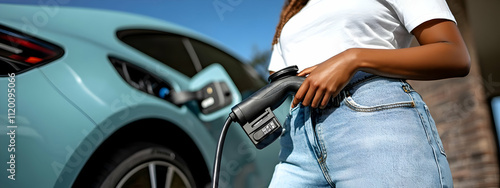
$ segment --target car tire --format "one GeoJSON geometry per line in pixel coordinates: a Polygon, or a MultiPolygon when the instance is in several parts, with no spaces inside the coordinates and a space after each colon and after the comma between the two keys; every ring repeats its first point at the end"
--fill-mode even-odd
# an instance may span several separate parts
{"type": "Polygon", "coordinates": [[[179,155],[167,148],[159,145],[148,143],[138,143],[117,151],[106,161],[102,167],[100,181],[95,187],[106,188],[151,187],[192,188],[196,187],[193,177],[186,163],[179,155]]]}

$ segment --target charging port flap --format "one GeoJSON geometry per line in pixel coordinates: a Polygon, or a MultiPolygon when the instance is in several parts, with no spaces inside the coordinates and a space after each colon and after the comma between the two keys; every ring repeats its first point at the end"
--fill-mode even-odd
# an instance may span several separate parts
{"type": "Polygon", "coordinates": [[[225,82],[212,82],[204,87],[200,90],[198,91],[199,93],[200,98],[198,99],[198,103],[202,113],[207,114],[216,111],[225,107],[231,104],[232,100],[231,92],[225,82]]]}

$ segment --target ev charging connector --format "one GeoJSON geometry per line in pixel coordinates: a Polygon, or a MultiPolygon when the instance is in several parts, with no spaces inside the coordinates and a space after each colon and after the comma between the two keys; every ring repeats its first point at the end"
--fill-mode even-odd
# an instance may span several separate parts
{"type": "Polygon", "coordinates": [[[240,103],[234,106],[222,129],[217,148],[213,171],[213,176],[212,187],[217,188],[218,184],[221,156],[222,158],[222,149],[228,128],[232,121],[238,122],[242,127],[245,132],[256,148],[260,149],[264,148],[273,142],[281,135],[282,127],[272,111],[279,107],[284,102],[288,95],[296,92],[305,79],[305,77],[296,76],[298,70],[298,66],[291,66],[276,72],[269,76],[268,81],[271,82],[240,103]]]}

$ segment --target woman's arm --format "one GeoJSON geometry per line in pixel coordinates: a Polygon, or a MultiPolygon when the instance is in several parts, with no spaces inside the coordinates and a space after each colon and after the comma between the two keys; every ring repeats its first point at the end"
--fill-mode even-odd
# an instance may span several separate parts
{"type": "Polygon", "coordinates": [[[468,74],[470,67],[470,59],[466,46],[458,29],[455,23],[451,21],[438,19],[424,22],[412,31],[421,46],[401,49],[367,49],[357,48],[349,49],[317,65],[305,69],[298,74],[300,76],[308,76],[297,92],[294,99],[292,106],[296,106],[301,101],[304,106],[319,107],[323,108],[327,105],[331,97],[336,96],[349,81],[357,71],[362,71],[378,75],[389,77],[407,79],[430,80],[454,77],[464,76],[468,74]]]}

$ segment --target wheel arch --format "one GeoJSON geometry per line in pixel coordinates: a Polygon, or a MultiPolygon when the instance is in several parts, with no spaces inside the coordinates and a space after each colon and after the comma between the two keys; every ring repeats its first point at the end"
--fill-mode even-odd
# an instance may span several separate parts
{"type": "Polygon", "coordinates": [[[105,157],[118,150],[120,146],[124,147],[139,142],[147,142],[160,145],[166,147],[179,154],[186,162],[194,178],[197,185],[205,185],[211,181],[209,170],[200,150],[193,140],[189,135],[178,126],[168,121],[161,119],[149,118],[151,119],[141,119],[128,124],[120,128],[102,142],[89,159],[78,174],[74,182],[72,187],[79,187],[79,185],[86,185],[83,187],[87,187],[86,183],[94,181],[92,176],[95,176],[97,169],[102,168],[101,164],[104,162],[105,157]]]}

